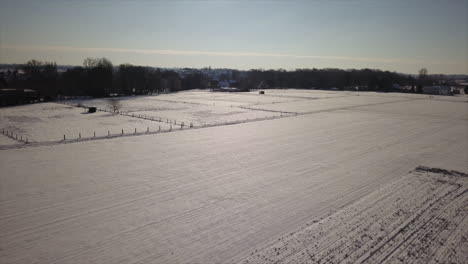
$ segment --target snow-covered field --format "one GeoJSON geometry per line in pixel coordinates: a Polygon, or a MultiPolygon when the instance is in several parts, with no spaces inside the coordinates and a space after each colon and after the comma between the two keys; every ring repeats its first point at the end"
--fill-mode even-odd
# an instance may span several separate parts
{"type": "Polygon", "coordinates": [[[169,129],[169,125],[165,123],[151,121],[138,118],[134,118],[121,115],[116,115],[106,112],[99,112],[88,114],[84,109],[66,105],[54,103],[41,103],[0,109],[0,119],[1,129],[7,130],[22,137],[30,142],[61,141],[65,134],[67,140],[79,138],[80,134],[82,138],[98,137],[107,136],[109,132],[111,135],[120,134],[123,128],[125,133],[134,133],[135,129],[139,132],[145,131],[149,128],[152,131],[159,130],[159,125],[163,131],[169,129]]]}
{"type": "MultiPolygon", "coordinates": [[[[113,138],[69,144],[33,145],[0,150],[0,263],[304,263],[366,262],[371,263],[403,262],[434,263],[464,263],[468,257],[468,182],[468,103],[453,96],[454,101],[401,94],[361,94],[330,92],[335,98],[315,98],[315,91],[281,90],[275,92],[291,101],[258,105],[247,103],[231,107],[268,107],[263,110],[249,111],[277,114],[276,110],[302,113],[274,119],[175,131],[166,133],[113,138]],[[293,98],[293,94],[303,94],[314,99],[293,98]]],[[[19,107],[9,115],[41,118],[39,111],[18,111],[35,105],[19,107]]],[[[136,107],[150,97],[134,97],[136,107]]],[[[179,99],[181,104],[197,107],[196,103],[179,99]]],[[[203,98],[202,92],[193,91],[191,96],[203,98]]],[[[151,103],[133,110],[145,111],[151,103]]],[[[2,119],[6,110],[14,108],[0,109],[2,119]]],[[[45,132],[34,131],[37,136],[45,132]]],[[[222,94],[229,100],[229,94],[222,94]]]]}
{"type": "Polygon", "coordinates": [[[0,134],[0,146],[7,145],[14,145],[19,144],[19,142],[3,134],[0,134]]]}
{"type": "Polygon", "coordinates": [[[454,171],[447,171],[418,166],[415,170],[387,184],[352,204],[321,220],[313,220],[297,230],[280,238],[264,249],[254,252],[241,263],[339,263],[343,262],[354,263],[415,263],[465,263],[468,256],[468,241],[466,236],[468,227],[468,195],[463,194],[468,190],[468,175],[454,171]]]}
{"type": "Polygon", "coordinates": [[[362,96],[358,94],[352,94],[347,96],[323,98],[315,100],[304,100],[292,102],[273,104],[269,105],[249,106],[250,109],[270,111],[284,111],[303,114],[317,112],[353,108],[351,107],[374,105],[408,101],[417,99],[386,97],[366,96],[362,96]]]}
{"type": "Polygon", "coordinates": [[[277,95],[278,96],[271,95],[267,96],[263,95],[259,95],[258,92],[244,93],[234,93],[212,92],[200,90],[196,90],[194,91],[182,92],[174,94],[165,94],[158,97],[162,100],[188,101],[201,104],[210,105],[238,106],[242,105],[261,104],[269,104],[283,102],[287,102],[296,100],[298,98],[289,98],[285,96],[277,95]]]}
{"type": "MultiPolygon", "coordinates": [[[[244,108],[240,108],[240,106],[260,105],[292,102],[305,99],[299,99],[276,96],[263,96],[258,94],[246,93],[212,93],[214,92],[195,90],[197,91],[189,91],[172,94],[163,94],[155,96],[124,97],[119,99],[122,105],[121,111],[125,113],[147,116],[164,120],[172,120],[178,123],[183,122],[187,124],[191,123],[195,126],[218,125],[222,125],[226,123],[241,122],[254,119],[272,118],[281,116],[281,111],[274,112],[270,111],[261,111],[244,108]]],[[[66,102],[75,105],[80,104],[105,108],[109,106],[105,99],[89,99],[87,100],[75,100],[66,102]]]]}

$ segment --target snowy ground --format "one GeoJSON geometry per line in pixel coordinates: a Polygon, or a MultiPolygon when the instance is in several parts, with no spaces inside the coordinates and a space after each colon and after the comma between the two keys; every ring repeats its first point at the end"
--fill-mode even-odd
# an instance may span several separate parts
{"type": "MultiPolygon", "coordinates": [[[[216,263],[315,262],[320,259],[333,263],[343,261],[377,263],[384,262],[463,263],[467,259],[468,209],[467,173],[468,169],[468,104],[462,100],[449,101],[395,94],[353,95],[332,92],[337,98],[302,99],[261,105],[271,107],[281,105],[282,112],[295,109],[302,114],[275,119],[154,134],[61,144],[6,149],[0,150],[0,263],[216,263]],[[301,110],[296,104],[309,101],[301,110]]],[[[308,92],[289,90],[283,95],[299,94],[308,92]]],[[[242,103],[242,107],[256,106],[242,103]]]]}
{"type": "Polygon", "coordinates": [[[18,141],[11,138],[7,136],[5,135],[7,134],[0,134],[0,146],[3,146],[16,145],[20,143],[18,141]]]}
{"type": "Polygon", "coordinates": [[[468,258],[468,241],[467,237],[468,221],[468,195],[464,194],[468,191],[468,175],[454,171],[447,171],[424,167],[417,167],[414,171],[387,184],[349,206],[344,208],[324,219],[311,221],[296,231],[282,237],[265,248],[251,253],[242,263],[339,263],[343,262],[360,263],[366,262],[371,263],[464,263],[468,258]]]}
{"type": "MultiPolygon", "coordinates": [[[[243,106],[273,104],[279,103],[292,102],[305,99],[301,99],[276,96],[263,96],[258,94],[248,93],[217,93],[206,91],[195,90],[170,94],[163,94],[155,96],[124,97],[119,99],[122,105],[121,111],[125,113],[147,116],[164,120],[172,120],[178,123],[192,124],[195,126],[201,126],[222,125],[226,123],[241,122],[254,119],[259,119],[272,118],[281,116],[281,111],[261,111],[240,107],[243,106]]],[[[80,104],[105,108],[109,106],[105,99],[89,99],[87,100],[75,100],[66,102],[75,105],[80,104]]]]}
{"type": "Polygon", "coordinates": [[[17,135],[32,142],[57,141],[62,141],[65,134],[68,140],[79,138],[80,134],[82,138],[94,137],[95,132],[97,137],[107,136],[109,131],[110,135],[120,134],[123,128],[125,133],[134,133],[135,129],[139,132],[146,131],[149,127],[151,131],[159,130],[159,125],[163,131],[169,129],[169,125],[165,123],[155,122],[138,118],[133,118],[120,115],[116,115],[106,112],[99,112],[91,114],[86,113],[84,109],[66,105],[54,103],[43,103],[21,106],[4,108],[0,109],[0,120],[1,128],[17,135]]]}

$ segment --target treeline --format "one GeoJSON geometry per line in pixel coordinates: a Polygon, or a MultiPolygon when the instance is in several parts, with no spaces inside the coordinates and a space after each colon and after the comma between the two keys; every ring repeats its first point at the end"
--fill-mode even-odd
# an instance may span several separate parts
{"type": "Polygon", "coordinates": [[[433,81],[429,79],[426,74],[417,78],[410,75],[405,75],[393,72],[367,69],[359,70],[323,69],[298,69],[294,71],[278,70],[252,70],[248,71],[247,76],[241,83],[248,87],[252,87],[258,84],[265,87],[274,88],[292,88],[311,89],[315,88],[324,89],[353,90],[357,89],[371,91],[379,91],[388,92],[398,90],[403,90],[403,88],[396,88],[407,86],[411,87],[413,92],[419,92],[422,86],[430,84],[433,81]]]}
{"type": "Polygon", "coordinates": [[[425,69],[421,69],[419,77],[414,77],[393,72],[367,69],[359,70],[319,69],[298,69],[293,71],[279,70],[251,70],[247,71],[231,70],[231,76],[226,76],[226,74],[216,75],[216,70],[206,69],[199,70],[186,68],[182,74],[172,70],[122,64],[118,66],[114,66],[111,61],[105,58],[86,58],[81,66],[73,67],[59,73],[56,63],[33,60],[19,66],[17,70],[6,75],[2,72],[0,83],[6,88],[29,89],[35,90],[43,100],[53,100],[59,96],[83,96],[102,97],[112,95],[127,95],[144,94],[200,88],[207,89],[216,87],[223,78],[229,78],[231,85],[249,89],[262,88],[295,88],[310,89],[314,88],[347,90],[352,89],[389,92],[404,86],[411,87],[409,91],[419,92],[422,86],[432,82],[425,69]]]}
{"type": "Polygon", "coordinates": [[[152,92],[156,92],[160,90],[160,80],[163,75],[160,70],[126,64],[114,67],[108,59],[102,58],[92,59],[94,58],[88,58],[84,60],[83,67],[73,67],[62,73],[58,81],[59,94],[67,96],[77,96],[84,95],[96,97],[102,97],[114,94],[130,95],[131,94],[142,94],[152,92]]]}
{"type": "Polygon", "coordinates": [[[124,95],[145,94],[159,92],[181,90],[183,81],[187,90],[197,86],[196,79],[193,79],[191,75],[187,76],[186,80],[182,80],[178,73],[172,70],[164,70],[127,64],[123,64],[115,67],[110,60],[103,58],[88,58],[83,61],[83,66],[76,66],[59,73],[56,63],[33,60],[17,67],[14,71],[2,72],[1,79],[2,86],[5,88],[28,89],[35,90],[42,99],[47,100],[53,100],[60,96],[82,96],[103,97],[111,95],[124,95]]]}

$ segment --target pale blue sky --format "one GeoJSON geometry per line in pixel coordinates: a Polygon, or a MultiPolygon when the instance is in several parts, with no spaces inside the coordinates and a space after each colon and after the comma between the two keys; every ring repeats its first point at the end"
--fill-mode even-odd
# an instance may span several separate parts
{"type": "Polygon", "coordinates": [[[127,63],[165,67],[221,67],[245,69],[256,68],[282,68],[286,69],[335,67],[340,68],[376,68],[407,73],[417,73],[418,69],[425,67],[432,73],[468,73],[468,0],[406,0],[385,1],[373,0],[258,1],[9,1],[0,0],[0,63],[22,63],[32,58],[57,62],[61,64],[81,65],[84,58],[104,56],[112,60],[114,64],[127,63]]]}

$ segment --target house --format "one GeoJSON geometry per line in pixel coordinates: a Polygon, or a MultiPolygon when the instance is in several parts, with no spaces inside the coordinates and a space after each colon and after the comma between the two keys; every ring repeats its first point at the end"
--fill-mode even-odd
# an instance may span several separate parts
{"type": "Polygon", "coordinates": [[[230,83],[229,82],[225,80],[222,80],[218,82],[218,88],[229,87],[230,87],[230,83]]]}
{"type": "Polygon", "coordinates": [[[170,76],[172,77],[161,79],[160,86],[162,91],[180,91],[181,89],[181,81],[179,78],[170,76]]]}
{"type": "Polygon", "coordinates": [[[424,94],[438,95],[452,95],[450,86],[425,86],[421,89],[424,94]]]}
{"type": "Polygon", "coordinates": [[[250,89],[245,89],[234,87],[222,87],[220,88],[214,88],[210,90],[213,92],[248,92],[249,90],[250,89]]]}
{"type": "Polygon", "coordinates": [[[8,88],[4,89],[0,89],[0,106],[14,105],[26,103],[32,103],[38,101],[39,99],[38,95],[36,91],[31,89],[19,89],[8,88]]]}

